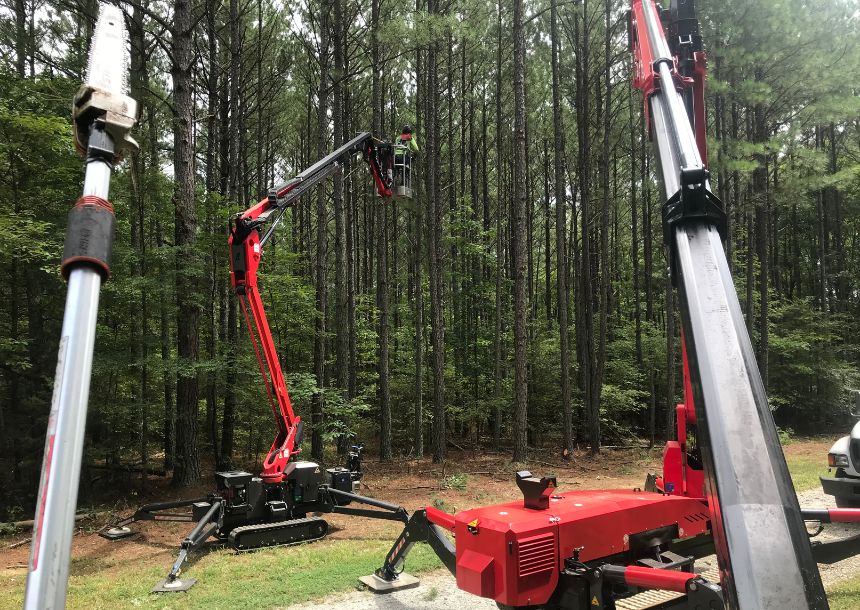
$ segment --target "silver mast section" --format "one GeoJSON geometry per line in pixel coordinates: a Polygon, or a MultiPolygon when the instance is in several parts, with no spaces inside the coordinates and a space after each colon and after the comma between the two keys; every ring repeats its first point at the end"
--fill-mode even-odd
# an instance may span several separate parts
{"type": "Polygon", "coordinates": [[[126,93],[128,56],[123,15],[116,6],[101,5],[92,45],[87,80],[76,95],[73,107],[76,147],[87,157],[83,195],[70,213],[62,270],[68,281],[68,286],[33,534],[24,605],[29,610],[59,609],[65,607],[74,521],[78,492],[101,282],[108,278],[114,230],[113,210],[108,201],[111,172],[119,150],[125,146],[136,146],[128,135],[137,118],[137,105],[126,93]]]}
{"type": "Polygon", "coordinates": [[[663,212],[664,235],[671,250],[673,274],[681,295],[683,325],[687,347],[712,526],[726,602],[730,608],[786,610],[825,609],[828,605],[807,535],[725,255],[720,233],[724,228],[722,205],[711,191],[708,178],[684,103],[676,88],[674,63],[653,0],[642,0],[647,36],[655,57],[653,65],[661,86],[649,97],[654,142],[666,198],[663,212]]]}

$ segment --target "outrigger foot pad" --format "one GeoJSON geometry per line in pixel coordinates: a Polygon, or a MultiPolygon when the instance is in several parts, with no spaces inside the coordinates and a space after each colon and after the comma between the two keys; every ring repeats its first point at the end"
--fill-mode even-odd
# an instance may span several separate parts
{"type": "Polygon", "coordinates": [[[388,593],[417,587],[420,583],[419,579],[404,572],[392,580],[386,580],[375,574],[360,577],[359,581],[375,593],[388,593]]]}
{"type": "Polygon", "coordinates": [[[151,591],[153,593],[158,593],[181,592],[187,591],[195,585],[198,579],[178,579],[170,580],[166,578],[158,583],[151,591]]]}
{"type": "Polygon", "coordinates": [[[137,532],[126,526],[120,527],[112,527],[98,532],[100,536],[109,540],[117,540],[135,535],[137,532]]]}

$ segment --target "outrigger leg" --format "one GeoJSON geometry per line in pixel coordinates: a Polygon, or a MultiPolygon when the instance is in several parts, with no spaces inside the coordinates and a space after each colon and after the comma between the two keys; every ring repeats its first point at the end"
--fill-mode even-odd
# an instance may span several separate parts
{"type": "Polygon", "coordinates": [[[452,532],[454,524],[453,516],[431,507],[414,512],[387,555],[383,566],[373,574],[358,579],[371,590],[377,593],[387,593],[419,586],[419,579],[402,571],[406,556],[417,542],[427,542],[453,576],[456,569],[456,554],[455,547],[442,531],[440,525],[452,532]]]}
{"type": "Polygon", "coordinates": [[[156,585],[150,592],[170,592],[185,591],[189,589],[196,583],[197,579],[178,579],[182,566],[185,562],[189,553],[196,549],[218,530],[223,512],[223,500],[214,500],[208,510],[200,519],[195,527],[181,543],[178,555],[167,577],[156,585]]]}

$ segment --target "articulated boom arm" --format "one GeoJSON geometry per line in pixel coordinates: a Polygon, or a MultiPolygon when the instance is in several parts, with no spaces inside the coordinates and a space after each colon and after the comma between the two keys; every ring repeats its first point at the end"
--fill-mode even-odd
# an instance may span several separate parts
{"type": "Polygon", "coordinates": [[[277,435],[265,460],[261,477],[265,482],[276,483],[283,480],[285,469],[292,455],[298,452],[302,434],[302,420],[293,411],[282,369],[257,285],[257,274],[263,247],[280,221],[285,210],[297,203],[302,195],[342,168],[343,164],[360,152],[368,165],[378,193],[383,198],[391,197],[391,182],[386,173],[391,161],[391,149],[389,144],[378,144],[370,133],[364,132],[282,185],[270,191],[269,196],[234,218],[229,237],[231,272],[231,283],[239,299],[252,340],[278,430],[277,435]]]}
{"type": "Polygon", "coordinates": [[[643,91],[649,132],[654,145],[666,201],[663,207],[664,240],[669,249],[672,279],[679,291],[685,344],[685,404],[677,416],[697,426],[714,541],[727,605],[731,608],[823,609],[828,606],[785,460],[722,245],[726,224],[724,208],[711,190],[706,156],[704,90],[705,60],[692,0],[673,0],[671,10],[660,10],[652,0],[633,0],[630,15],[630,41],[634,59],[634,86],[643,91]]]}

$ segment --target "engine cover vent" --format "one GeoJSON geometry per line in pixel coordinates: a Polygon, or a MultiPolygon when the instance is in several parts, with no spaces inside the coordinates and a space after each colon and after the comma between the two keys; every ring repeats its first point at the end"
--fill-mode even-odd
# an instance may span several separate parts
{"type": "Polygon", "coordinates": [[[553,570],[556,564],[555,541],[555,535],[551,532],[525,538],[519,541],[518,566],[518,574],[521,579],[543,572],[553,570]]]}

